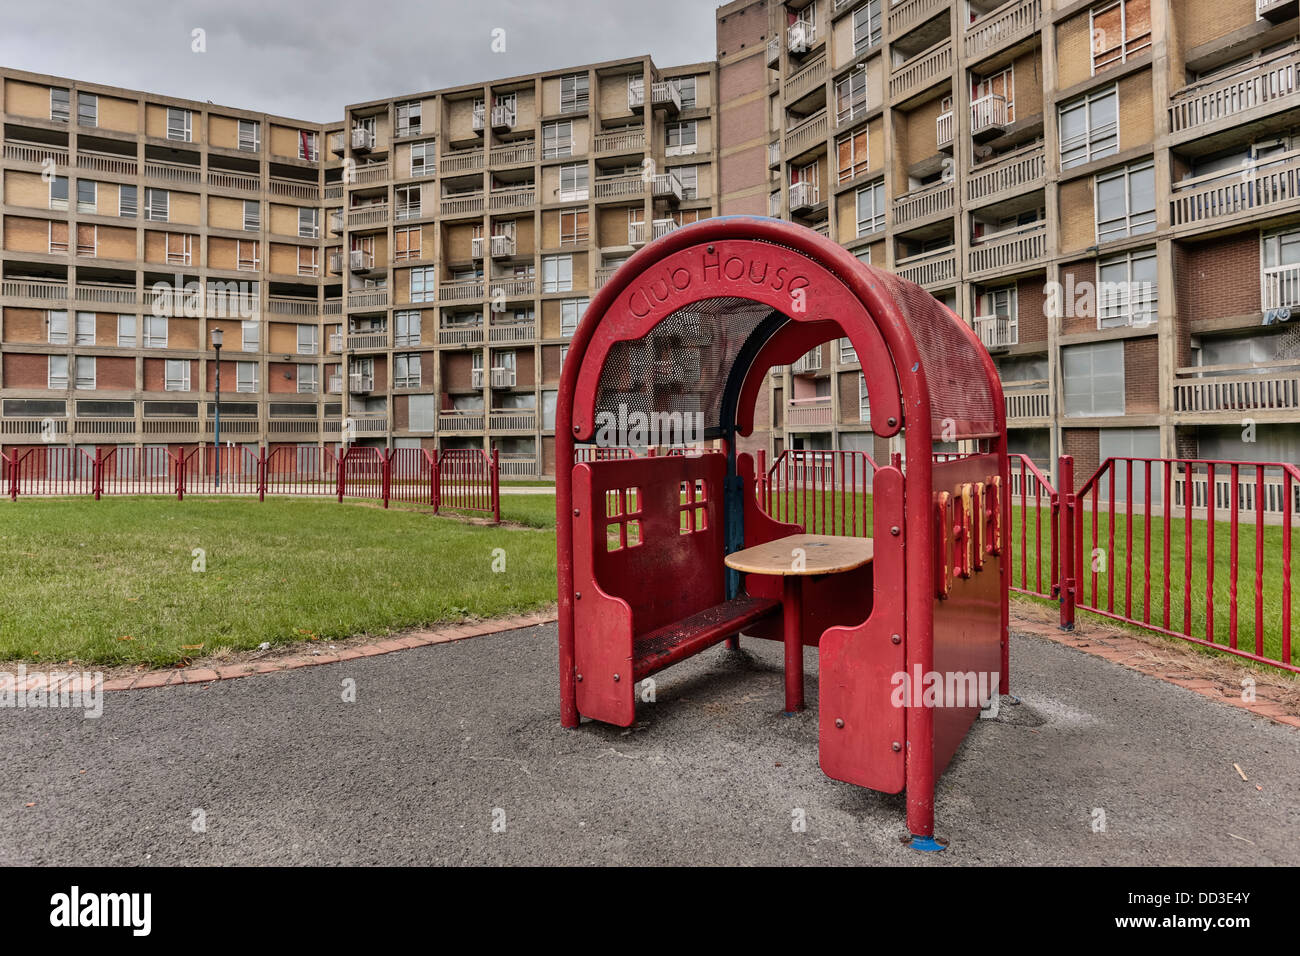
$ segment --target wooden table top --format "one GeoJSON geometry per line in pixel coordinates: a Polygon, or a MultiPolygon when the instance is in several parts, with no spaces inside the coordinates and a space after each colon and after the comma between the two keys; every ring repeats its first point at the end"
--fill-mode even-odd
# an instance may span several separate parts
{"type": "Polygon", "coordinates": [[[725,563],[729,568],[748,573],[785,576],[826,574],[847,571],[870,563],[873,559],[873,539],[866,537],[854,537],[808,534],[794,534],[730,554],[725,557],[725,563]]]}

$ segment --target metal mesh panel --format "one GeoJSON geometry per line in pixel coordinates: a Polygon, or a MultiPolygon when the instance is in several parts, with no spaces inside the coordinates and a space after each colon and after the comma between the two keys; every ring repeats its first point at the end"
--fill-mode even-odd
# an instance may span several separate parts
{"type": "MultiPolygon", "coordinates": [[[[737,355],[755,329],[774,312],[770,307],[744,298],[713,298],[695,302],[667,316],[640,340],[616,343],[610,351],[601,374],[595,410],[598,431],[604,422],[616,425],[617,444],[627,444],[627,428],[636,426],[638,419],[665,422],[682,422],[688,429],[701,422],[704,430],[719,428],[723,394],[737,355]]],[[[662,434],[652,437],[651,444],[670,444],[673,440],[662,434]]],[[[704,436],[687,434],[677,441],[697,440],[704,436]]]]}

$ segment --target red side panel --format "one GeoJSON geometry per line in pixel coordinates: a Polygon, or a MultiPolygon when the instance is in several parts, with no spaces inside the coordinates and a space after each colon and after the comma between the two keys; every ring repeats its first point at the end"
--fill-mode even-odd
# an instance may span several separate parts
{"type": "Polygon", "coordinates": [[[905,606],[903,477],[898,469],[890,467],[877,470],[873,483],[874,607],[866,622],[855,627],[834,627],[821,634],[819,661],[820,673],[819,724],[820,764],[827,776],[888,793],[901,792],[905,782],[905,708],[893,705],[894,676],[905,671],[905,606]],[[890,534],[891,528],[899,529],[899,535],[890,534]]]}

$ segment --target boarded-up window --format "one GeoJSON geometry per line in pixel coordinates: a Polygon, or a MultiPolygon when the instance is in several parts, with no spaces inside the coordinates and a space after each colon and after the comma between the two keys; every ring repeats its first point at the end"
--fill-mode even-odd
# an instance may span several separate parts
{"type": "Polygon", "coordinates": [[[421,232],[419,227],[398,228],[394,232],[394,259],[398,260],[407,259],[418,259],[421,255],[421,232]]]}
{"type": "Polygon", "coordinates": [[[844,137],[837,141],[838,153],[838,181],[844,183],[867,171],[869,165],[868,150],[868,134],[866,129],[844,137]]]}
{"type": "Polygon", "coordinates": [[[1116,0],[1116,2],[1094,9],[1091,16],[1092,68],[1094,74],[1121,63],[1151,47],[1150,0],[1116,0]]]}

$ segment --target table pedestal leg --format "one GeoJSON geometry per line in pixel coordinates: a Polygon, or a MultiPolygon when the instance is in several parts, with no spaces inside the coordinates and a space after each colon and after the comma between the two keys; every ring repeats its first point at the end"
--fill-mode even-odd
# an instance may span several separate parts
{"type": "Polygon", "coordinates": [[[785,575],[783,579],[784,656],[785,708],[787,714],[804,709],[803,677],[803,647],[801,630],[802,610],[801,578],[796,575],[785,575]]]}

